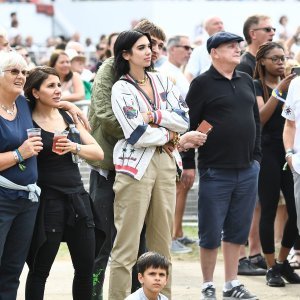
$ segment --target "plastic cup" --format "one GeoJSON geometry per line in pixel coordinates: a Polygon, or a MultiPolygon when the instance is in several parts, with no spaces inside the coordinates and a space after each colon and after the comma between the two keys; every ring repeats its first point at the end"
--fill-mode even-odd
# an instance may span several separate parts
{"type": "Polygon", "coordinates": [[[63,153],[63,150],[61,149],[56,149],[56,145],[59,139],[66,137],[67,137],[69,132],[66,130],[62,130],[64,131],[55,131],[54,133],[52,149],[52,152],[59,154],[63,153]]]}
{"type": "Polygon", "coordinates": [[[41,136],[41,128],[31,128],[27,129],[27,134],[28,138],[30,138],[36,136],[41,136]]]}

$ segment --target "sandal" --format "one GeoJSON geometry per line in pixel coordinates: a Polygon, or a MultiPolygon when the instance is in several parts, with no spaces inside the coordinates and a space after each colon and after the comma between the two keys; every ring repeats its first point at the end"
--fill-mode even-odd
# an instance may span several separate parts
{"type": "Polygon", "coordinates": [[[289,260],[289,262],[290,266],[294,269],[300,269],[300,252],[294,252],[291,256],[289,260]]]}

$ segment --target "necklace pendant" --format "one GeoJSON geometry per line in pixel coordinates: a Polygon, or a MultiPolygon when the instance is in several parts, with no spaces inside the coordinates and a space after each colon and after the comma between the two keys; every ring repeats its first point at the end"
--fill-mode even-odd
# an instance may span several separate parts
{"type": "Polygon", "coordinates": [[[6,105],[1,104],[1,108],[5,111],[6,111],[6,113],[12,116],[14,115],[15,111],[15,104],[14,102],[11,109],[10,109],[5,106],[6,105]]]}

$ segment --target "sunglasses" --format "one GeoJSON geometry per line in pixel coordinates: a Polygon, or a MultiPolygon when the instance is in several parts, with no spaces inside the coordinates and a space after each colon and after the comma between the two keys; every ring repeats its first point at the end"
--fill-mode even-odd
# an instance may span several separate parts
{"type": "Polygon", "coordinates": [[[265,57],[263,58],[272,60],[272,63],[279,63],[281,60],[281,62],[285,62],[287,58],[284,56],[274,56],[270,57],[265,57]]]}
{"type": "Polygon", "coordinates": [[[26,70],[19,71],[21,70],[14,68],[12,69],[4,70],[4,72],[11,72],[9,73],[13,76],[18,76],[21,72],[23,76],[27,76],[28,75],[28,71],[26,70]]]}
{"type": "Polygon", "coordinates": [[[276,32],[276,28],[270,27],[261,27],[263,28],[259,28],[253,29],[253,31],[262,30],[268,33],[270,33],[272,31],[276,32]]]}
{"type": "Polygon", "coordinates": [[[190,46],[186,45],[177,45],[174,47],[180,47],[185,49],[187,51],[192,50],[194,49],[190,46]]]}

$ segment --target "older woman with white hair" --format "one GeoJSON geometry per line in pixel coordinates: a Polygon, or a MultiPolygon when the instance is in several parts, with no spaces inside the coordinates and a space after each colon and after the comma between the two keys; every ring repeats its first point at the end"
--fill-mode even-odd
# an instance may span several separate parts
{"type": "Polygon", "coordinates": [[[0,174],[0,262],[0,299],[16,299],[16,296],[19,283],[19,277],[23,268],[29,247],[33,231],[38,205],[39,188],[35,183],[37,179],[37,166],[36,157],[43,147],[41,137],[32,137],[28,138],[26,130],[33,127],[30,109],[24,96],[22,96],[23,88],[26,80],[27,66],[26,62],[22,56],[15,52],[1,52],[0,59],[0,174]]]}

